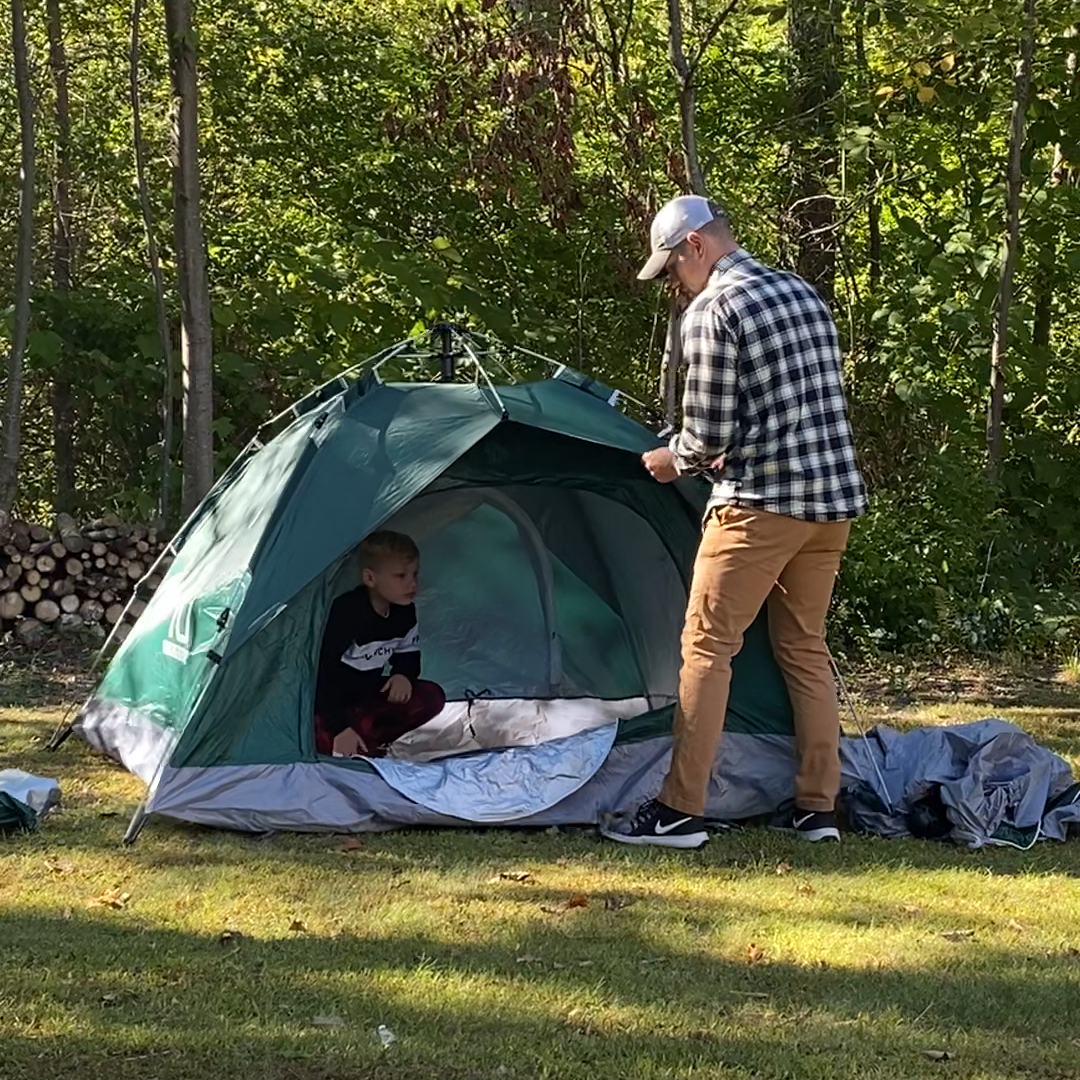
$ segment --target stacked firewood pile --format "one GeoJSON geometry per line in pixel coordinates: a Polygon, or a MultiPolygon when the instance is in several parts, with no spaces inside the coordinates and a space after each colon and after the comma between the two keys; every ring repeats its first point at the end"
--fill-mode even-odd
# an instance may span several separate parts
{"type": "Polygon", "coordinates": [[[119,622],[137,584],[143,583],[115,637],[123,639],[172,561],[170,555],[158,560],[169,540],[157,527],[125,524],[109,516],[79,527],[71,516],[58,513],[53,528],[9,519],[0,511],[0,630],[13,629],[16,639],[27,645],[39,645],[52,630],[86,632],[102,638],[119,622]]]}

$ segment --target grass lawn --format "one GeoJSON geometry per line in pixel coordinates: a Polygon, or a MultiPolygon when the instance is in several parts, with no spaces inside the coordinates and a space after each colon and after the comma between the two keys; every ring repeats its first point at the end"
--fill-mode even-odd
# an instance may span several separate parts
{"type": "MultiPolygon", "coordinates": [[[[745,1078],[1036,1078],[1080,1078],[1080,843],[972,853],[940,845],[847,838],[841,846],[814,847],[756,830],[715,837],[702,852],[683,855],[624,849],[584,836],[471,831],[344,837],[275,835],[261,840],[151,820],[134,849],[118,847],[124,827],[142,792],[138,782],[71,739],[55,756],[42,749],[66,699],[78,690],[48,656],[31,668],[0,660],[0,767],[16,766],[61,780],[65,807],[32,835],[0,840],[0,1080],[270,1080],[576,1078],[583,1080],[745,1078]],[[397,1037],[385,1050],[375,1030],[382,1023],[397,1037]]],[[[995,714],[1015,719],[1056,750],[1080,765],[1080,691],[1049,679],[923,678],[893,671],[857,680],[867,718],[908,725],[995,714]]]]}

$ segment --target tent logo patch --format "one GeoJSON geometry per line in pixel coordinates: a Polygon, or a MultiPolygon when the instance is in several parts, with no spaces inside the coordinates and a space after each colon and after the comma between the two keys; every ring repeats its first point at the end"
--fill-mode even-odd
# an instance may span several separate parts
{"type": "MultiPolygon", "coordinates": [[[[210,652],[214,642],[214,634],[199,644],[195,644],[196,616],[195,601],[188,601],[177,608],[171,616],[167,636],[163,639],[161,648],[164,655],[182,664],[186,663],[194,656],[210,652]]],[[[206,617],[216,624],[220,622],[221,616],[227,610],[223,606],[207,607],[202,610],[206,617]]]]}
{"type": "Polygon", "coordinates": [[[194,612],[192,603],[188,602],[181,605],[174,611],[170,621],[168,633],[162,644],[162,651],[164,655],[181,663],[186,663],[191,655],[191,644],[194,634],[194,612]]]}

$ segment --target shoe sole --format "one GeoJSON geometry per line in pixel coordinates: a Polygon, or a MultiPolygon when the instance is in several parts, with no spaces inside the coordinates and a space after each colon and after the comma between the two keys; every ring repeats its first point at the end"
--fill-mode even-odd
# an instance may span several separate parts
{"type": "Polygon", "coordinates": [[[620,843],[636,846],[654,846],[685,850],[701,847],[708,839],[708,834],[704,832],[680,835],[652,836],[642,836],[622,834],[601,829],[599,834],[605,838],[620,843]]]}
{"type": "Polygon", "coordinates": [[[840,834],[838,829],[834,827],[826,827],[815,829],[802,830],[788,827],[772,826],[773,831],[779,832],[798,837],[809,842],[820,842],[825,841],[840,842],[840,834]]]}

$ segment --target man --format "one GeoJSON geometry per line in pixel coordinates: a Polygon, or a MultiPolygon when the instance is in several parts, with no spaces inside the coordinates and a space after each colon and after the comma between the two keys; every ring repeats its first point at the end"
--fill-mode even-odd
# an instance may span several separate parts
{"type": "Polygon", "coordinates": [[[645,453],[643,463],[654,479],[664,484],[683,474],[706,473],[714,479],[694,571],[682,641],[682,665],[671,764],[658,798],[645,803],[631,820],[603,831],[608,838],[626,843],[695,849],[706,841],[704,818],[706,794],[726,713],[733,656],[740,650],[744,633],[766,603],[772,645],[792,700],[800,763],[794,800],[776,824],[810,840],[840,840],[834,812],[840,777],[838,701],[825,642],[825,618],[851,522],[866,509],[865,487],[857,465],[841,377],[841,356],[835,322],[814,289],[800,277],[764,266],[736,244],[722,208],[699,196],[682,196],[663,206],[651,225],[651,256],[638,276],[646,281],[666,274],[674,288],[693,298],[682,319],[682,346],[687,369],[682,428],[668,446],[645,453]]]}

